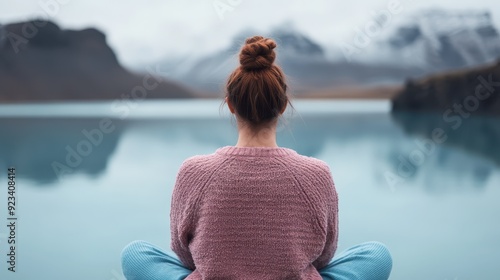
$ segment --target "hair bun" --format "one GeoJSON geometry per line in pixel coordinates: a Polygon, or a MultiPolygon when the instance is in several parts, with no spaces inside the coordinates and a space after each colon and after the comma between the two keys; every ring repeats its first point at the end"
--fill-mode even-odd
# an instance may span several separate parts
{"type": "Polygon", "coordinates": [[[277,46],[275,41],[271,39],[260,36],[253,36],[255,37],[248,38],[245,43],[246,43],[242,48],[240,55],[240,63],[242,68],[247,71],[267,69],[272,66],[276,57],[274,50],[277,46]]]}

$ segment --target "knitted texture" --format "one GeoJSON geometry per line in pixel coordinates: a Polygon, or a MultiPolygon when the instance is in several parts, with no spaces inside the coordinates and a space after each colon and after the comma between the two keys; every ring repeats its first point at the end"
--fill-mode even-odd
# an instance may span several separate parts
{"type": "Polygon", "coordinates": [[[178,171],[171,204],[171,247],[183,263],[194,272],[188,276],[186,280],[203,279],[322,279],[317,270],[327,265],[332,258],[337,247],[338,231],[338,202],[337,195],[329,167],[324,161],[315,158],[302,155],[291,149],[282,147],[247,147],[225,146],[208,155],[196,155],[185,160],[178,171]]]}

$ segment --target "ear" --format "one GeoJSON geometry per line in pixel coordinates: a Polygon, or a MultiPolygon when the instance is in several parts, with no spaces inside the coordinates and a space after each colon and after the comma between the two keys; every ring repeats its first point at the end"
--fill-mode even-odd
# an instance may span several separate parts
{"type": "Polygon", "coordinates": [[[225,100],[231,113],[234,114],[235,112],[233,105],[230,103],[228,97],[225,97],[225,100]]]}
{"type": "Polygon", "coordinates": [[[286,102],[285,105],[280,113],[281,114],[283,114],[287,107],[288,102],[286,102]]]}

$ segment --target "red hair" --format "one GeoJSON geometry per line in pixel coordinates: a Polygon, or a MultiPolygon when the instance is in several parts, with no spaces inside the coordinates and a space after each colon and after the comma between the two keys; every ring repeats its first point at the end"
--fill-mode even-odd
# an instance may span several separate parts
{"type": "Polygon", "coordinates": [[[280,67],[274,64],[276,54],[274,50],[277,46],[274,40],[260,36],[255,36],[247,39],[239,54],[240,66],[231,73],[226,84],[226,95],[228,102],[232,105],[240,119],[244,121],[252,127],[255,128],[276,120],[290,102],[287,92],[287,86],[284,74],[280,67]]]}

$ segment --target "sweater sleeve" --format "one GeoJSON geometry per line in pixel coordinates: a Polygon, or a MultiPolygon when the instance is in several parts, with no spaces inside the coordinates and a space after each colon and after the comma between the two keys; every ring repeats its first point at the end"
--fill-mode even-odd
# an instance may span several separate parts
{"type": "Polygon", "coordinates": [[[321,181],[324,186],[324,198],[323,202],[326,209],[326,239],[324,247],[322,252],[318,258],[313,262],[313,266],[315,266],[318,270],[326,266],[332,259],[337,248],[338,236],[338,196],[336,191],[335,186],[331,173],[330,168],[325,164],[322,169],[323,169],[321,181]]]}
{"type": "Polygon", "coordinates": [[[189,244],[191,240],[194,229],[191,218],[193,214],[189,202],[190,185],[194,183],[193,176],[193,171],[188,160],[187,160],[182,163],[177,175],[171,201],[170,221],[171,239],[171,248],[177,255],[183,264],[191,270],[195,269],[193,258],[189,248],[189,244]]]}

